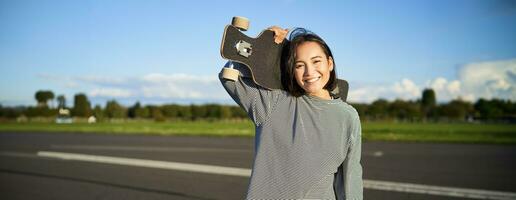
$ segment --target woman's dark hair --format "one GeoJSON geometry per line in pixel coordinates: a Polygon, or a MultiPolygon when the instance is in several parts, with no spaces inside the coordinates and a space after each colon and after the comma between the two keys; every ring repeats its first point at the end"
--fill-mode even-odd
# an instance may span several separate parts
{"type": "Polygon", "coordinates": [[[298,97],[305,94],[305,90],[300,87],[296,81],[294,73],[295,67],[296,52],[296,48],[305,42],[315,42],[320,45],[326,55],[326,58],[332,57],[333,61],[333,69],[330,73],[329,79],[327,83],[323,88],[326,89],[330,92],[334,90],[337,85],[337,79],[335,71],[335,62],[332,54],[330,49],[323,39],[314,33],[306,29],[302,28],[296,28],[290,32],[289,41],[288,45],[284,49],[282,56],[282,80],[283,88],[288,91],[292,95],[298,97]]]}

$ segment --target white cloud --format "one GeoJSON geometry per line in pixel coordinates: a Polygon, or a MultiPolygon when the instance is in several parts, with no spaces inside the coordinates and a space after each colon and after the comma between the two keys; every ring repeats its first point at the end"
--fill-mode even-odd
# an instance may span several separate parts
{"type": "Polygon", "coordinates": [[[210,76],[201,76],[186,74],[168,74],[152,73],[137,77],[119,77],[97,76],[90,75],[74,77],[64,76],[60,76],[40,75],[41,78],[55,82],[60,85],[71,85],[81,91],[87,91],[88,96],[93,98],[110,99],[118,99],[123,98],[127,100],[137,101],[168,102],[179,100],[182,101],[212,101],[221,100],[225,101],[230,99],[220,84],[216,75],[210,76]]]}
{"type": "Polygon", "coordinates": [[[197,83],[206,84],[218,82],[218,80],[216,76],[199,76],[184,74],[170,74],[168,75],[166,74],[165,74],[154,73],[143,76],[142,80],[144,81],[156,83],[161,83],[166,82],[171,83],[171,82],[180,84],[181,83],[197,83]]]}
{"type": "Polygon", "coordinates": [[[391,100],[396,99],[402,99],[407,100],[414,99],[420,96],[421,90],[412,80],[405,78],[400,81],[390,84],[367,84],[354,88],[353,83],[350,83],[350,90],[348,96],[348,101],[353,102],[371,102],[380,98],[391,100]]]}
{"type": "Polygon", "coordinates": [[[419,96],[421,93],[419,87],[412,81],[406,78],[405,78],[398,82],[394,83],[393,89],[395,93],[396,93],[398,98],[405,99],[412,99],[419,96]]]}
{"type": "Polygon", "coordinates": [[[423,88],[431,88],[435,91],[438,101],[447,101],[459,98],[470,101],[475,101],[479,98],[484,98],[489,99],[496,98],[516,100],[516,59],[511,60],[493,61],[472,63],[464,65],[459,68],[458,79],[454,80],[448,80],[442,77],[438,77],[427,81],[424,86],[419,86],[409,79],[405,78],[400,81],[389,84],[361,84],[355,88],[351,82],[349,95],[348,99],[352,102],[371,102],[379,98],[384,98],[390,100],[398,98],[403,99],[419,99],[423,88]]]}
{"type": "Polygon", "coordinates": [[[455,80],[449,81],[443,77],[439,77],[432,80],[427,81],[426,87],[424,88],[431,88],[434,90],[439,101],[448,101],[454,99],[460,98],[464,100],[473,101],[475,100],[473,95],[465,92],[462,88],[462,84],[459,80],[455,80]]]}
{"type": "Polygon", "coordinates": [[[460,92],[461,88],[461,83],[459,81],[455,80],[453,82],[452,80],[446,88],[450,93],[454,93],[456,94],[460,92]]]}
{"type": "Polygon", "coordinates": [[[465,65],[459,70],[459,81],[461,81],[463,85],[463,92],[473,95],[477,98],[483,97],[488,99],[493,98],[498,98],[516,100],[516,58],[511,60],[496,61],[473,63],[465,65]]]}
{"type": "Polygon", "coordinates": [[[95,88],[88,93],[89,96],[94,97],[99,97],[118,98],[123,98],[132,97],[133,95],[132,91],[126,89],[116,88],[95,88]]]}
{"type": "Polygon", "coordinates": [[[115,77],[97,76],[88,75],[84,76],[76,77],[75,79],[79,81],[96,84],[103,85],[122,85],[128,82],[129,81],[128,78],[119,77],[115,77]]]}
{"type": "Polygon", "coordinates": [[[67,88],[73,89],[78,88],[79,84],[77,82],[71,78],[73,77],[56,75],[52,74],[41,73],[36,75],[37,77],[47,81],[56,83],[59,85],[61,85],[67,88]]]}
{"type": "Polygon", "coordinates": [[[140,80],[141,81],[141,85],[140,89],[144,97],[149,98],[157,97],[161,98],[197,99],[226,99],[228,98],[226,93],[218,82],[217,76],[199,76],[184,74],[161,74],[156,73],[143,76],[140,80]]]}

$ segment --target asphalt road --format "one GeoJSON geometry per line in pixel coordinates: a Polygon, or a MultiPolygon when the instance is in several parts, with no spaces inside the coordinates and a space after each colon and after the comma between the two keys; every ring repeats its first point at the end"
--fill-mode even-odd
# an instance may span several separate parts
{"type": "MultiPolygon", "coordinates": [[[[37,152],[56,152],[149,160],[219,166],[250,169],[252,164],[254,143],[252,138],[233,138],[166,136],[126,136],[62,133],[0,133],[0,199],[10,200],[55,199],[122,199],[126,200],[137,199],[244,199],[249,177],[219,174],[202,173],[189,171],[75,160],[69,160],[43,156],[37,152]]],[[[364,199],[400,200],[411,199],[437,199],[442,200],[471,199],[465,196],[453,197],[444,193],[424,194],[431,193],[432,187],[472,189],[490,194],[494,191],[504,191],[511,195],[516,193],[516,146],[500,145],[375,142],[364,142],[363,147],[362,163],[364,170],[364,179],[371,183],[375,181],[386,181],[395,185],[408,183],[422,185],[427,189],[417,192],[397,187],[379,189],[368,185],[364,191],[364,199]]]]}

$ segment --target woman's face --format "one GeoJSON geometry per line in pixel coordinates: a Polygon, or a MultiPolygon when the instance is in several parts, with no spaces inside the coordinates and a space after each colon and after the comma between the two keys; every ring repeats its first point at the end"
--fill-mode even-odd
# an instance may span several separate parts
{"type": "Polygon", "coordinates": [[[323,97],[329,97],[329,93],[324,88],[330,77],[330,73],[333,69],[333,59],[325,54],[322,48],[318,43],[309,41],[301,44],[297,47],[296,51],[295,66],[294,73],[296,81],[301,88],[304,89],[307,94],[315,96],[323,97]]]}

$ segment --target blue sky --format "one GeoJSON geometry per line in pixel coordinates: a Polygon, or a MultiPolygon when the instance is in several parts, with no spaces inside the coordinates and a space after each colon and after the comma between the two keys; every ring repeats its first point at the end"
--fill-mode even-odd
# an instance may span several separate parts
{"type": "Polygon", "coordinates": [[[470,101],[480,98],[500,98],[516,100],[516,2],[495,0],[413,1],[300,1],[293,0],[277,1],[155,1],[116,0],[96,1],[16,1],[0,0],[0,101],[1,105],[35,105],[34,94],[39,89],[52,90],[56,95],[64,94],[70,104],[74,94],[81,92],[86,93],[94,104],[104,105],[106,100],[115,99],[127,105],[138,101],[149,104],[174,103],[233,103],[216,78],[225,61],[220,57],[219,48],[224,26],[230,22],[232,16],[244,16],[252,20],[248,35],[255,36],[263,29],[273,25],[285,27],[305,27],[319,34],[330,46],[334,54],[338,76],[350,82],[350,102],[370,102],[378,98],[395,99],[417,99],[424,88],[431,87],[435,89],[439,100],[444,101],[460,97],[470,101]]]}

